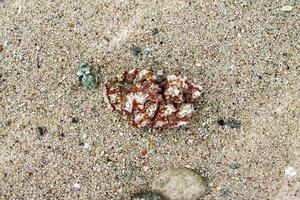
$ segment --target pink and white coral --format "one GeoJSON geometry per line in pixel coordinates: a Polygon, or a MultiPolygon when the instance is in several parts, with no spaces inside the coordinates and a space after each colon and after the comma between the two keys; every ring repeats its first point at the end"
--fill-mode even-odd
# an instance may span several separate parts
{"type": "Polygon", "coordinates": [[[152,71],[140,68],[136,68],[130,71],[126,71],[122,74],[107,81],[106,80],[105,86],[106,90],[105,95],[106,99],[113,109],[119,112],[126,117],[131,125],[135,127],[143,127],[165,129],[183,126],[189,122],[194,112],[194,108],[193,103],[201,96],[202,88],[200,85],[196,85],[187,80],[187,78],[177,75],[170,75],[161,81],[159,81],[156,75],[152,71]]]}

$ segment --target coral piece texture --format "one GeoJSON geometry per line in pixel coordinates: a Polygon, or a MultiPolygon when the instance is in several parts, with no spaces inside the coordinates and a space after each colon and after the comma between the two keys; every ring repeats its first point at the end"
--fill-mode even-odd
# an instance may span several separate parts
{"type": "Polygon", "coordinates": [[[133,127],[143,127],[163,129],[185,126],[190,120],[194,112],[194,104],[201,95],[202,91],[202,86],[194,84],[187,80],[187,77],[183,77],[179,75],[169,75],[165,78],[158,78],[152,71],[140,68],[136,68],[130,71],[126,71],[122,74],[105,82],[105,97],[112,109],[121,113],[129,122],[133,127]]]}

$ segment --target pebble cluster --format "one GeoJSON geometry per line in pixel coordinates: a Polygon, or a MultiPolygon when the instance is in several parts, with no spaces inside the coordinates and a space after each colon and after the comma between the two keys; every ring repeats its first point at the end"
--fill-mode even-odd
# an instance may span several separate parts
{"type": "Polygon", "coordinates": [[[183,126],[189,122],[194,112],[194,108],[193,103],[201,96],[202,90],[202,86],[194,84],[187,80],[187,77],[183,77],[178,75],[169,75],[163,79],[161,73],[154,74],[152,71],[139,68],[135,68],[130,71],[126,71],[122,74],[107,81],[106,80],[105,87],[106,89],[105,94],[106,100],[113,109],[121,113],[129,122],[133,126],[138,128],[143,127],[165,129],[183,126]]]}

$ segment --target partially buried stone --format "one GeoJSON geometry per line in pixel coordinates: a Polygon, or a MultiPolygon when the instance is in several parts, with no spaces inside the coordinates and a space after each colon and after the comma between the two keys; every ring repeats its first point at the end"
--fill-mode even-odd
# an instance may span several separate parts
{"type": "Polygon", "coordinates": [[[37,132],[38,130],[39,135],[43,136],[47,131],[47,128],[45,127],[37,127],[37,132]]]}
{"type": "Polygon", "coordinates": [[[227,126],[233,129],[237,129],[241,127],[241,122],[240,121],[235,119],[229,118],[226,123],[227,126]]]}
{"type": "Polygon", "coordinates": [[[92,90],[96,89],[98,85],[98,77],[95,73],[92,67],[85,63],[84,64],[80,64],[77,70],[77,72],[76,74],[80,83],[80,84],[89,89],[92,90]]]}
{"type": "Polygon", "coordinates": [[[206,186],[205,182],[201,176],[197,173],[192,170],[185,168],[179,169],[172,169],[162,174],[158,177],[153,180],[152,187],[153,191],[157,191],[158,192],[165,197],[170,200],[193,200],[198,199],[203,196],[206,190],[206,186]]]}
{"type": "Polygon", "coordinates": [[[287,5],[288,6],[283,6],[281,9],[281,11],[285,12],[289,12],[293,10],[293,6],[287,5]]]}
{"type": "Polygon", "coordinates": [[[241,166],[242,165],[237,163],[233,163],[229,165],[230,169],[233,171],[234,171],[238,170],[241,166]]]}
{"type": "Polygon", "coordinates": [[[160,194],[153,192],[142,192],[137,194],[135,194],[132,198],[131,196],[131,200],[163,200],[163,199],[160,194]]]}
{"type": "Polygon", "coordinates": [[[220,196],[224,198],[230,196],[231,192],[229,188],[224,186],[223,186],[221,190],[220,196]]]}
{"type": "Polygon", "coordinates": [[[140,47],[133,45],[131,48],[132,53],[136,56],[142,55],[142,49],[140,47]]]}

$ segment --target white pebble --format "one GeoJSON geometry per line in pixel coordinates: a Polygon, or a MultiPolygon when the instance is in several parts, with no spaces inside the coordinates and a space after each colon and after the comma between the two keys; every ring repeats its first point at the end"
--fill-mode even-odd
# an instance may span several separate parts
{"type": "Polygon", "coordinates": [[[102,151],[100,153],[100,157],[103,157],[105,153],[106,152],[102,151]]]}
{"type": "Polygon", "coordinates": [[[83,148],[89,150],[91,149],[91,145],[87,143],[84,143],[83,148]]]}
{"type": "Polygon", "coordinates": [[[74,183],[74,188],[78,190],[80,189],[80,184],[78,183],[74,183]]]}
{"type": "Polygon", "coordinates": [[[101,173],[101,166],[98,164],[97,164],[94,166],[94,170],[99,173],[100,171],[101,173]]]}
{"type": "Polygon", "coordinates": [[[293,6],[283,6],[281,9],[281,11],[286,12],[292,11],[293,10],[293,6]]]}
{"type": "Polygon", "coordinates": [[[187,143],[188,141],[188,144],[192,144],[193,143],[193,139],[188,139],[187,143]]]}
{"type": "Polygon", "coordinates": [[[149,167],[147,166],[143,166],[144,173],[145,171],[146,173],[149,169],[149,167]]]}
{"type": "Polygon", "coordinates": [[[285,175],[286,177],[291,178],[295,176],[296,175],[296,171],[295,168],[289,166],[289,168],[288,166],[285,170],[285,175]]]}
{"type": "Polygon", "coordinates": [[[159,76],[162,76],[164,72],[161,68],[160,70],[158,70],[156,74],[159,76]]]}

